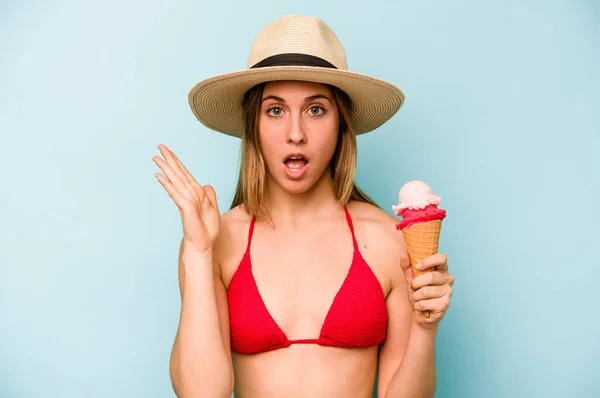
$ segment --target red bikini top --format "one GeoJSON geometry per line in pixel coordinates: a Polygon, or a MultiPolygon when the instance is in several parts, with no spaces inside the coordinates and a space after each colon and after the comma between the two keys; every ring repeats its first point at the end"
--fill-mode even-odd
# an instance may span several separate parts
{"type": "Polygon", "coordinates": [[[381,286],[370,267],[362,257],[359,251],[350,214],[344,205],[347,221],[352,235],[354,250],[353,259],[346,277],[336,295],[323,322],[318,338],[290,340],[277,324],[267,309],[258,290],[252,271],[250,255],[250,247],[255,221],[255,217],[251,221],[249,229],[247,249],[232,279],[227,293],[230,323],[231,351],[243,354],[253,354],[288,347],[293,344],[305,343],[346,348],[362,348],[380,344],[385,339],[388,320],[388,314],[384,294],[381,286]]]}

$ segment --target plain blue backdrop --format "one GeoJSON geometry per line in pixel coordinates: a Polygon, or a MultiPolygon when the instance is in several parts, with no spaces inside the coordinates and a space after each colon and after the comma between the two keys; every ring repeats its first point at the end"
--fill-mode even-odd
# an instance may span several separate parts
{"type": "Polygon", "coordinates": [[[180,312],[176,260],[181,231],[178,211],[155,178],[156,144],[169,144],[200,182],[215,185],[223,212],[231,201],[237,176],[239,141],[204,128],[193,116],[187,102],[188,91],[197,81],[218,73],[244,68],[251,43],[261,28],[279,16],[292,13],[319,16],[333,28],[346,48],[350,69],[389,80],[404,90],[407,102],[394,118],[375,132],[359,138],[358,183],[389,213],[402,183],[416,178],[430,183],[448,211],[440,244],[456,280],[452,304],[438,334],[438,398],[571,397],[600,397],[600,311],[598,307],[599,213],[593,204],[600,196],[600,4],[596,1],[384,1],[353,2],[182,1],[29,1],[3,0],[0,9],[0,396],[10,398],[51,397],[173,397],[167,366],[180,312]]]}

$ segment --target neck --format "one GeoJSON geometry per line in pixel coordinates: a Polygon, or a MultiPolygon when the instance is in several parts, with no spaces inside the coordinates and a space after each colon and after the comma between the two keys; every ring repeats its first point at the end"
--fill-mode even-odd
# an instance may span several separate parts
{"type": "Polygon", "coordinates": [[[330,173],[326,172],[308,191],[300,193],[291,193],[284,190],[271,179],[267,181],[265,196],[265,206],[274,223],[279,225],[284,224],[301,226],[305,222],[314,222],[314,220],[323,219],[339,213],[340,205],[334,196],[333,183],[330,173]]]}

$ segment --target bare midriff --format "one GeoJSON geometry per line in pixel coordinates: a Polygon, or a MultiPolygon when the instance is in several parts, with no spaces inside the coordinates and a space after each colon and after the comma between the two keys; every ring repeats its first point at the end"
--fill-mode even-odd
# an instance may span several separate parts
{"type": "Polygon", "coordinates": [[[371,398],[373,391],[377,360],[377,346],[359,349],[349,349],[321,346],[308,340],[295,340],[297,343],[283,349],[252,355],[233,354],[233,360],[235,379],[235,398],[306,397],[333,398],[342,397],[371,398]]]}

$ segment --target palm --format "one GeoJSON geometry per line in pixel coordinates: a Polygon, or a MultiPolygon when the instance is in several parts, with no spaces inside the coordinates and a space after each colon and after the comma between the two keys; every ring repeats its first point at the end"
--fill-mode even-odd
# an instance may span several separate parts
{"type": "Polygon", "coordinates": [[[198,185],[195,189],[196,191],[203,190],[202,196],[205,197],[204,202],[196,198],[192,199],[192,203],[189,208],[184,207],[180,209],[184,233],[184,239],[199,251],[205,251],[209,249],[217,235],[220,228],[220,214],[217,206],[209,199],[211,187],[202,187],[198,185]]]}
{"type": "Polygon", "coordinates": [[[159,148],[166,160],[156,156],[152,158],[165,174],[156,173],[156,176],[180,210],[184,234],[184,241],[198,251],[206,251],[210,249],[220,229],[220,217],[215,190],[209,185],[201,186],[175,155],[167,147],[160,144],[159,148]]]}

